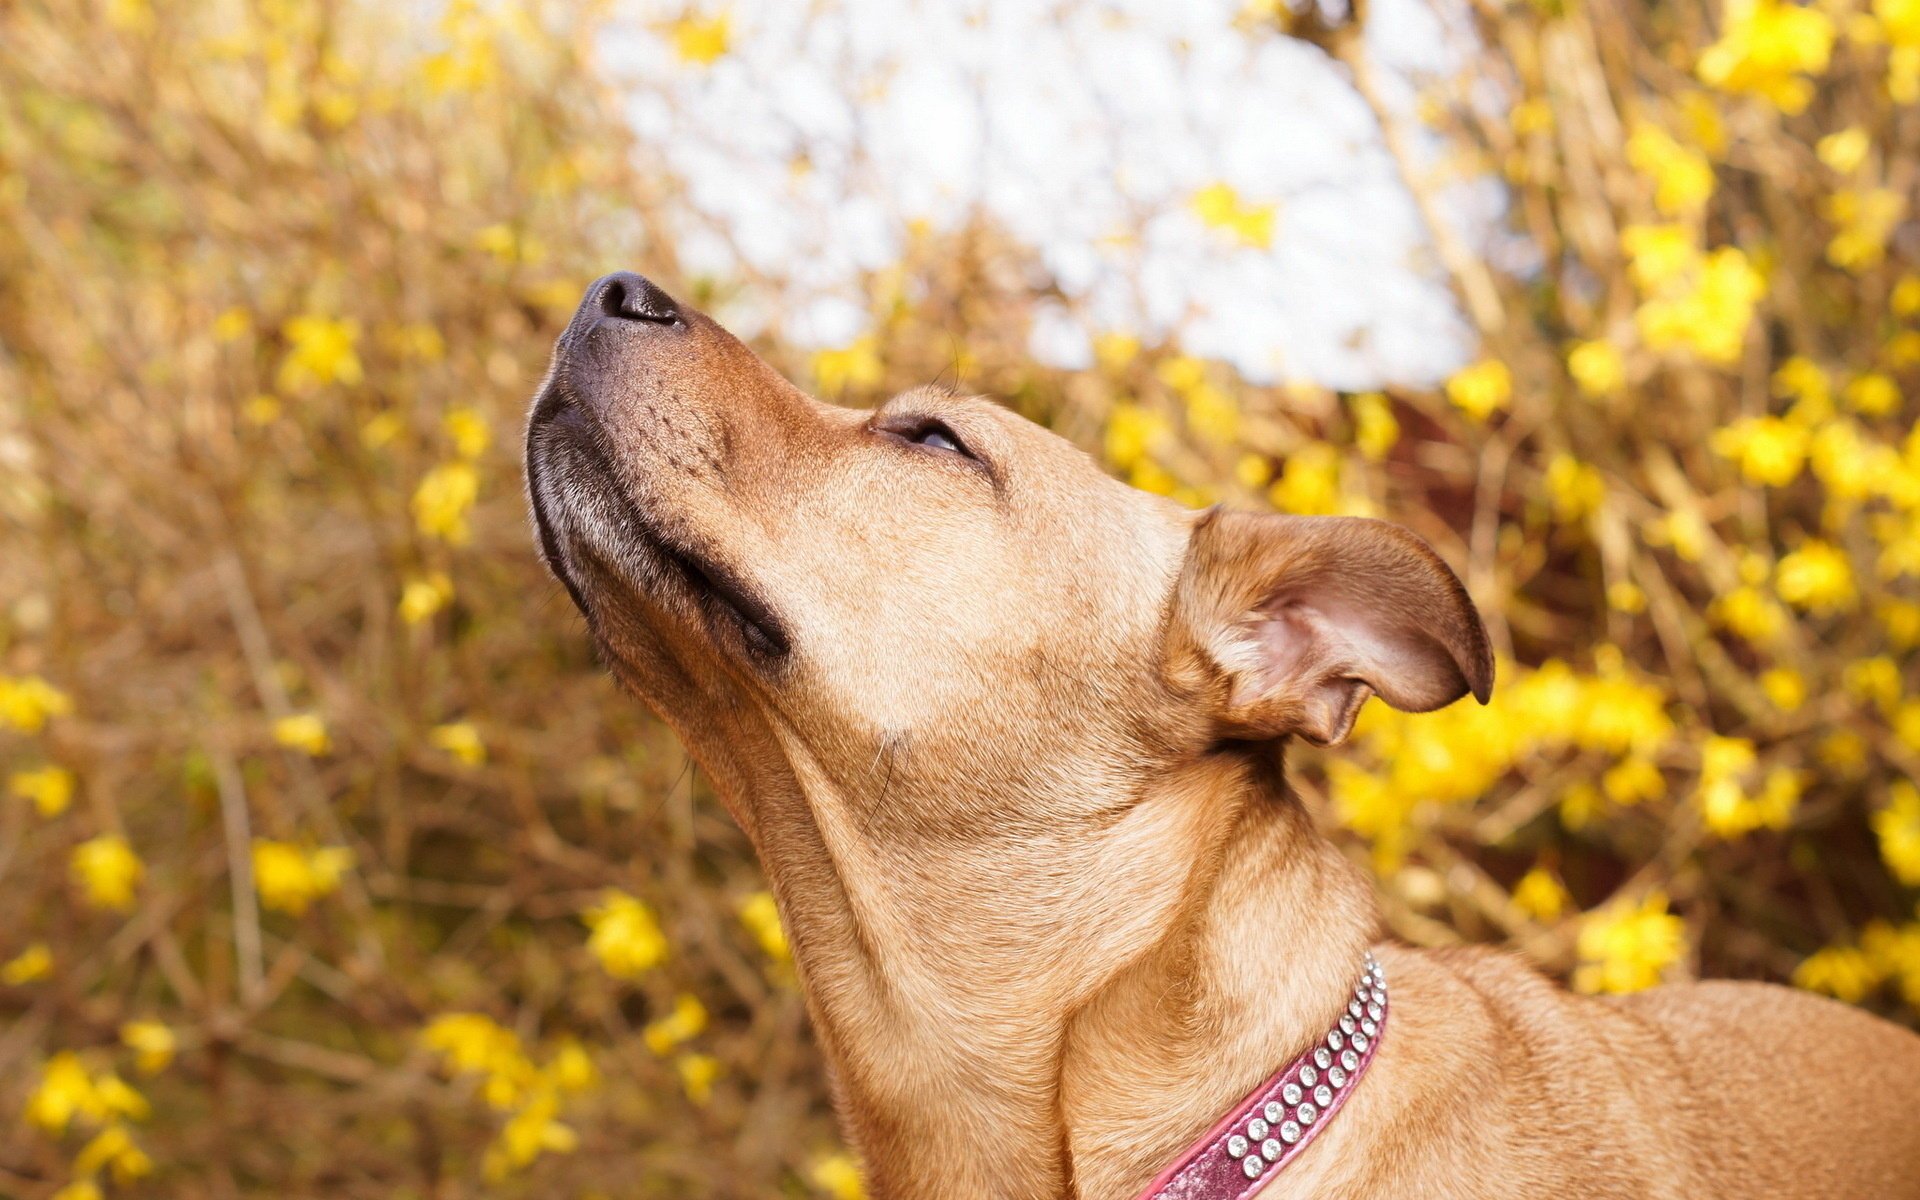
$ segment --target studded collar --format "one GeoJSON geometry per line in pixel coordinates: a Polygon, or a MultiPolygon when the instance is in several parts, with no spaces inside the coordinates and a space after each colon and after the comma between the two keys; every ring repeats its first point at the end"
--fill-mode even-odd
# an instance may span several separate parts
{"type": "Polygon", "coordinates": [[[1313,1046],[1248,1095],[1198,1141],[1139,1194],[1137,1200],[1242,1200],[1259,1192],[1306,1148],[1345,1103],[1372,1061],[1387,1024],[1388,1004],[1384,975],[1376,958],[1369,952],[1359,981],[1337,1023],[1313,1046]]]}

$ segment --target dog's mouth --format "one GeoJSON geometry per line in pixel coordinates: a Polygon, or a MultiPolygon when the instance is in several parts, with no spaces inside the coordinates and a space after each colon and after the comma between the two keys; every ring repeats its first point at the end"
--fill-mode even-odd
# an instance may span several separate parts
{"type": "Polygon", "coordinates": [[[588,416],[551,388],[537,401],[529,428],[526,458],[530,499],[543,558],[590,622],[595,615],[587,575],[611,579],[648,594],[676,593],[690,600],[718,641],[736,640],[740,650],[765,665],[788,657],[793,643],[786,623],[745,579],[686,537],[674,535],[640,509],[603,448],[588,416]]]}

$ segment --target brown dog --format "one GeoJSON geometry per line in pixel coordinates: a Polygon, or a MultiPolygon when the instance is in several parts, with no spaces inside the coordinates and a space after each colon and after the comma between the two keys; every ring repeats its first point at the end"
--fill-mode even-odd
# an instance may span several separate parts
{"type": "Polygon", "coordinates": [[[677,730],[753,843],[785,919],[845,1130],[879,1198],[1129,1197],[1246,1093],[1327,1030],[1371,945],[1393,986],[1393,1027],[1337,1119],[1261,1197],[1920,1197],[1920,1038],[1845,1006],[1776,987],[1712,982],[1609,1001],[1571,996],[1505,954],[1379,945],[1371,883],[1318,835],[1281,773],[1286,738],[1338,743],[1368,695],[1412,711],[1489,693],[1493,668],[1481,622],[1456,577],[1415,536],[1382,522],[1189,511],[1116,482],[1062,439],[986,401],[919,389],[862,412],[809,399],[718,326],[632,274],[596,283],[560,343],[528,430],[528,479],[542,547],[622,680],[677,730]]]}

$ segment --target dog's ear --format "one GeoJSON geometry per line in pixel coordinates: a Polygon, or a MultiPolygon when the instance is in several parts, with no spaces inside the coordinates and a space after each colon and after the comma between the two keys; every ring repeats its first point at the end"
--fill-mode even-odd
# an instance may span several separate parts
{"type": "Polygon", "coordinates": [[[1345,740],[1365,699],[1376,693],[1396,709],[1417,712],[1438,708],[1470,692],[1484,704],[1492,687],[1493,661],[1484,627],[1461,582],[1424,541],[1404,528],[1371,519],[1242,514],[1216,509],[1203,514],[1193,533],[1175,599],[1168,668],[1183,685],[1218,699],[1217,725],[1228,737],[1269,738],[1296,735],[1326,746],[1345,740]]]}

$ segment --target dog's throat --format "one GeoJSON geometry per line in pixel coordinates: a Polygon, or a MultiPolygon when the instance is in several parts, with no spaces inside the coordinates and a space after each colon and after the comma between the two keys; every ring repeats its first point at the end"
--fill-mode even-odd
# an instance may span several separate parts
{"type": "Polygon", "coordinates": [[[1359,1085],[1384,1037],[1388,1015],[1387,985],[1379,963],[1369,952],[1357,984],[1337,1022],[1310,1048],[1251,1092],[1139,1194],[1137,1200],[1241,1200],[1256,1193],[1299,1157],[1334,1117],[1359,1085]]]}

